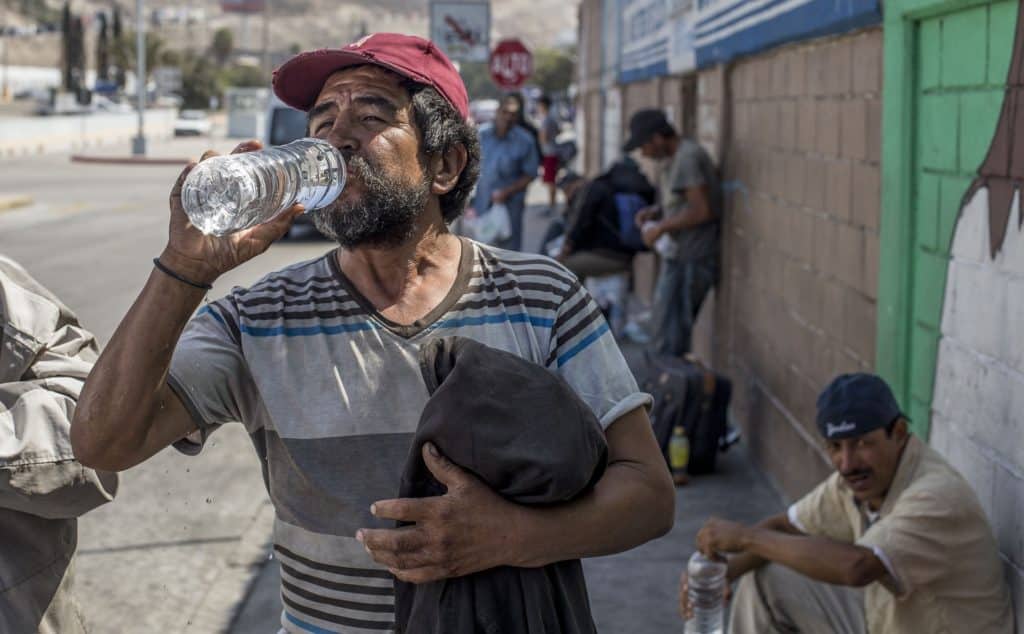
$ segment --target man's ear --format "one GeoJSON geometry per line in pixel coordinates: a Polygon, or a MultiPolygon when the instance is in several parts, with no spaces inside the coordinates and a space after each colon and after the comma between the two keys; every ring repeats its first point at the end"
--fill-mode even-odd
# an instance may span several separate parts
{"type": "Polygon", "coordinates": [[[897,421],[894,427],[894,436],[897,440],[902,441],[906,439],[909,435],[909,425],[907,419],[901,416],[897,421]]]}
{"type": "Polygon", "coordinates": [[[436,155],[431,158],[431,166],[433,174],[431,189],[431,193],[441,196],[451,191],[457,184],[460,176],[468,161],[468,153],[464,145],[456,144],[445,153],[436,155]]]}

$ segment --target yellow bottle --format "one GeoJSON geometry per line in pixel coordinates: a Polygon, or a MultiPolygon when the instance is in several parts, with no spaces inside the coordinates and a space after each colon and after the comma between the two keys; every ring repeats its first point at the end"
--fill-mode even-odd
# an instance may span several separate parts
{"type": "Polygon", "coordinates": [[[688,439],[685,430],[682,426],[675,426],[669,442],[669,462],[674,482],[678,485],[686,484],[688,482],[687,469],[689,458],[690,449],[688,439]]]}

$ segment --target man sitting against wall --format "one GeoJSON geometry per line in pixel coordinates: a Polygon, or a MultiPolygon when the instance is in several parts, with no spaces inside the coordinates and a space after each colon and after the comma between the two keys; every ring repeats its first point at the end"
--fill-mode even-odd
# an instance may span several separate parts
{"type": "MultiPolygon", "coordinates": [[[[876,375],[850,374],[837,377],[818,398],[817,425],[836,472],[783,513],[750,527],[712,517],[697,535],[697,546],[706,555],[729,553],[727,580],[739,580],[733,600],[729,631],[733,634],[803,633],[808,634],[930,634],[935,633],[1012,634],[1014,625],[1008,590],[992,529],[969,483],[943,458],[912,433],[888,385],[876,375]]],[[[681,578],[680,607],[685,617],[691,613],[685,572],[681,578]]]]}

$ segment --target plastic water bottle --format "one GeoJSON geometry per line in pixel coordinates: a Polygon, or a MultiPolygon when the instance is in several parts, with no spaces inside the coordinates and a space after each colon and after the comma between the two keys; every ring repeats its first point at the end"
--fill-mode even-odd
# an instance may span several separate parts
{"type": "Polygon", "coordinates": [[[691,556],[688,563],[688,597],[693,610],[693,618],[686,622],[685,629],[686,634],[723,634],[723,607],[727,565],[723,562],[709,559],[698,551],[691,556]]]}
{"type": "Polygon", "coordinates": [[[669,441],[669,457],[670,467],[675,485],[683,485],[688,482],[687,467],[688,467],[690,448],[688,438],[683,426],[675,426],[669,441]]]}
{"type": "Polygon", "coordinates": [[[191,170],[182,188],[182,205],[192,224],[205,234],[221,236],[268,221],[295,204],[302,204],[307,211],[328,205],[339,196],[346,182],[346,167],[342,154],[325,140],[310,138],[303,138],[284,145],[259,151],[213,157],[201,162],[191,170]]]}

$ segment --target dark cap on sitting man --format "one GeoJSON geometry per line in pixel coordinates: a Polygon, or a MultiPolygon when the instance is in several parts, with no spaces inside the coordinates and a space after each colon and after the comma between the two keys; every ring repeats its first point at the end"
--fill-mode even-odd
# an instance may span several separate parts
{"type": "Polygon", "coordinates": [[[670,135],[675,133],[675,130],[662,110],[654,109],[644,109],[636,112],[631,116],[629,124],[630,135],[623,148],[624,152],[631,152],[644,145],[656,134],[670,135]]]}
{"type": "Polygon", "coordinates": [[[817,415],[816,422],[822,436],[828,440],[835,440],[860,436],[886,426],[901,417],[905,417],[887,383],[876,375],[864,373],[838,375],[823,391],[817,399],[817,415]]]}

